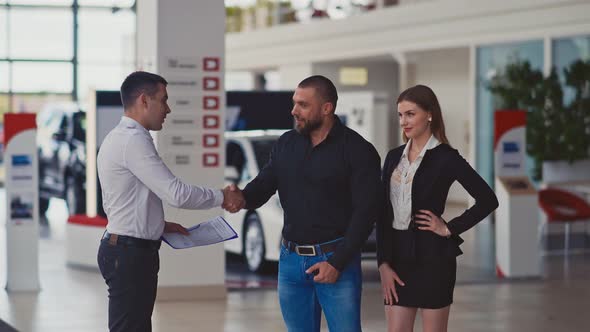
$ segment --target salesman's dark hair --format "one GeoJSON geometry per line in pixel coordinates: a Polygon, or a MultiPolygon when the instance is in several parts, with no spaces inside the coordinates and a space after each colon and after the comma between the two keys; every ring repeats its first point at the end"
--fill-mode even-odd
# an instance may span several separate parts
{"type": "Polygon", "coordinates": [[[320,75],[315,75],[307,78],[300,82],[298,86],[300,88],[304,88],[313,87],[319,95],[323,102],[327,102],[332,104],[335,112],[337,103],[338,97],[336,88],[332,82],[332,81],[325,77],[320,75]]]}
{"type": "Polygon", "coordinates": [[[167,87],[168,82],[162,77],[156,74],[142,71],[136,71],[127,76],[123,82],[120,89],[121,99],[123,105],[126,110],[133,106],[138,96],[143,93],[150,96],[154,96],[158,90],[158,84],[162,84],[167,87]]]}

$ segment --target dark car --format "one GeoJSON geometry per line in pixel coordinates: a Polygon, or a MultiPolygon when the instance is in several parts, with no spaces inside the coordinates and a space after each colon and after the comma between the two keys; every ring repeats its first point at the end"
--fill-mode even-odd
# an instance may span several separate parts
{"type": "Polygon", "coordinates": [[[81,111],[76,104],[52,104],[46,106],[37,116],[37,141],[39,160],[39,195],[40,199],[39,210],[42,216],[48,208],[50,197],[60,198],[66,201],[70,216],[74,214],[85,213],[86,201],[86,161],[85,140],[86,118],[85,112],[81,111]]]}

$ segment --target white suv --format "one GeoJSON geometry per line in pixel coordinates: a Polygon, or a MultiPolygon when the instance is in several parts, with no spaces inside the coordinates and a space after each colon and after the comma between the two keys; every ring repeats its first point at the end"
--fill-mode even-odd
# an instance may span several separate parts
{"type": "MultiPolygon", "coordinates": [[[[225,241],[225,247],[226,251],[245,256],[249,271],[260,272],[268,261],[278,261],[280,252],[280,243],[283,224],[283,211],[277,194],[274,194],[266,204],[255,210],[242,210],[235,214],[225,213],[225,218],[236,231],[239,237],[237,241],[225,241]]],[[[225,132],[226,146],[226,159],[225,178],[226,184],[235,183],[241,190],[255,177],[267,162],[272,148],[280,136],[286,130],[254,130],[256,131],[230,132],[225,132]]]]}
{"type": "MultiPolygon", "coordinates": [[[[283,224],[283,213],[278,194],[274,194],[267,203],[255,210],[242,210],[235,214],[225,213],[224,217],[236,231],[239,237],[238,241],[225,241],[225,251],[243,255],[250,271],[259,272],[264,268],[268,261],[279,261],[281,235],[283,224]]],[[[225,178],[226,184],[235,183],[241,190],[255,177],[268,161],[271,150],[278,139],[287,130],[255,130],[257,131],[225,132],[226,146],[226,159],[225,178]]],[[[362,250],[364,258],[374,258],[376,249],[376,236],[374,228],[362,250]]]]}

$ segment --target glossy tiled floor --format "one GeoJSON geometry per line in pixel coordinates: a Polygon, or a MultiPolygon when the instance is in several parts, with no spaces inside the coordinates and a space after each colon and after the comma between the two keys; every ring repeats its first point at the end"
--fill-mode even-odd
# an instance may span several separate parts
{"type": "MultiPolygon", "coordinates": [[[[588,331],[588,321],[584,314],[590,306],[590,255],[571,255],[566,263],[561,256],[548,256],[544,261],[544,275],[543,279],[500,282],[494,279],[491,273],[461,265],[452,310],[449,331],[588,331]]],[[[87,271],[65,267],[63,225],[58,220],[62,217],[58,208],[52,208],[50,217],[53,228],[40,243],[40,273],[43,290],[37,293],[10,293],[0,290],[0,318],[22,331],[72,331],[81,332],[106,331],[107,303],[106,288],[100,275],[95,271],[87,271]]],[[[230,291],[225,301],[188,302],[157,302],[153,317],[154,331],[174,332],[179,331],[284,331],[276,290],[261,290],[230,291]]],[[[363,331],[385,331],[385,322],[374,261],[364,261],[365,279],[363,301],[363,331]]],[[[0,285],[5,285],[3,254],[0,263],[0,285]]],[[[0,227],[0,252],[5,251],[4,228],[0,227]]],[[[421,330],[419,320],[415,331],[421,330]]],[[[0,201],[4,201],[3,193],[0,193],[0,201]]]]}

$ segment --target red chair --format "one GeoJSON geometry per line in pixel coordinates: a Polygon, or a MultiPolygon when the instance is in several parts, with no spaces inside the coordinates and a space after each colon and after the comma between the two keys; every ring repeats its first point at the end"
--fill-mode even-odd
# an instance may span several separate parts
{"type": "Polygon", "coordinates": [[[570,226],[571,223],[580,221],[584,222],[590,220],[590,204],[582,198],[570,192],[553,188],[539,190],[539,204],[547,216],[548,223],[565,223],[565,238],[564,251],[567,255],[569,248],[570,226]]]}

